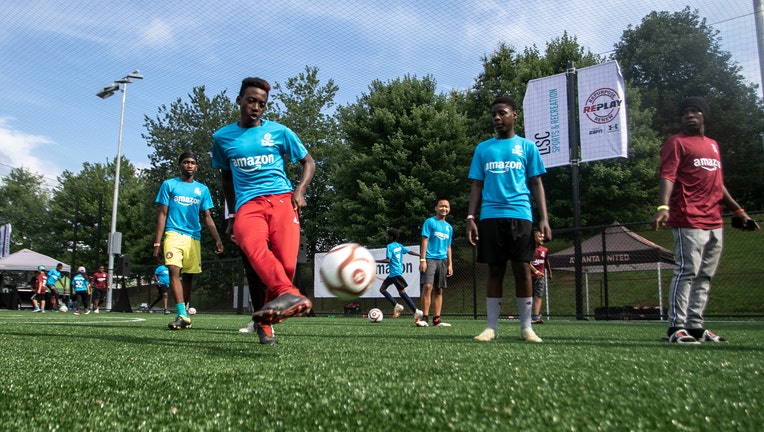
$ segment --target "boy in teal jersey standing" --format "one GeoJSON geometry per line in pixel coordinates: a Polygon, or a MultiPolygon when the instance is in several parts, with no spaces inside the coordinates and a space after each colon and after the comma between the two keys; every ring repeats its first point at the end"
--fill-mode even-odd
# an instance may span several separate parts
{"type": "Polygon", "coordinates": [[[477,248],[477,261],[488,264],[489,273],[486,298],[487,316],[486,329],[474,338],[480,341],[490,341],[496,338],[503,294],[503,282],[509,260],[515,282],[515,294],[520,320],[520,336],[526,342],[539,343],[543,342],[533,331],[531,323],[533,289],[529,263],[535,259],[535,244],[530,196],[533,195],[539,215],[539,230],[545,240],[551,240],[552,236],[547,214],[545,193],[540,176],[546,172],[537,147],[533,142],[515,134],[515,123],[517,116],[517,106],[515,101],[508,97],[499,97],[491,105],[491,115],[496,133],[495,137],[482,142],[475,148],[468,177],[473,180],[470,197],[466,228],[468,241],[477,248]],[[480,222],[478,227],[475,221],[479,204],[480,208],[480,222]]]}
{"type": "Polygon", "coordinates": [[[424,255],[420,256],[420,267],[422,288],[421,297],[423,315],[415,314],[415,324],[420,327],[429,327],[428,318],[431,304],[433,307],[433,326],[450,327],[448,323],[442,322],[441,317],[443,294],[443,289],[447,287],[447,277],[453,276],[452,253],[451,245],[453,237],[453,227],[446,221],[446,217],[450,212],[450,203],[448,199],[441,198],[436,201],[435,210],[436,214],[425,221],[422,227],[420,252],[424,255]]]}
{"type": "Polygon", "coordinates": [[[180,329],[191,328],[191,321],[187,313],[184,300],[190,297],[193,275],[201,272],[201,248],[200,241],[201,227],[199,215],[202,214],[206,225],[216,242],[215,254],[223,253],[222,242],[210,213],[213,206],[209,188],[193,179],[198,169],[197,156],[191,152],[185,152],[179,156],[178,166],[181,172],[180,176],[166,180],[162,183],[155,202],[159,204],[159,209],[152,255],[160,263],[162,258],[162,242],[164,242],[163,253],[164,263],[170,271],[170,290],[175,298],[177,311],[176,320],[168,324],[169,329],[180,329]]]}

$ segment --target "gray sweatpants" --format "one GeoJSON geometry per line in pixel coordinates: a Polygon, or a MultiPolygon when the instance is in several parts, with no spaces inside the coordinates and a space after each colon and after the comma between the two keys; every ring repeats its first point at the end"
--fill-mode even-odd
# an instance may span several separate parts
{"type": "Polygon", "coordinates": [[[723,242],[722,228],[710,230],[689,228],[673,228],[675,265],[669,293],[669,326],[690,329],[702,329],[704,321],[703,314],[707,304],[711,285],[711,279],[715,274],[720,260],[723,242]]]}

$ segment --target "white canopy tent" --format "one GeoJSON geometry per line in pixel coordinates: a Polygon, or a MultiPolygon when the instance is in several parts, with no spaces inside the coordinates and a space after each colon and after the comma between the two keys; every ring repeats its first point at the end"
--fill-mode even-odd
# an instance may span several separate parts
{"type": "MultiPolygon", "coordinates": [[[[23,249],[0,259],[0,271],[36,271],[39,265],[43,265],[47,269],[55,268],[58,263],[63,262],[28,249],[23,249]]],[[[70,272],[70,266],[64,263],[62,271],[70,272]]]]}

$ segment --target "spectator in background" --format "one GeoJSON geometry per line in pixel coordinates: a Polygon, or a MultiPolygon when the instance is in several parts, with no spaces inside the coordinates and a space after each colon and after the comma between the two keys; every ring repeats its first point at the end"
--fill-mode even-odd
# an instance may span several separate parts
{"type": "Polygon", "coordinates": [[[104,266],[99,266],[99,270],[92,275],[91,279],[93,298],[93,313],[99,313],[99,307],[101,303],[106,297],[107,293],[110,288],[108,284],[108,273],[104,272],[104,266]]]}
{"type": "Polygon", "coordinates": [[[50,308],[54,311],[58,310],[58,306],[60,301],[59,293],[56,287],[62,276],[61,271],[63,268],[63,263],[58,263],[54,269],[49,270],[47,274],[46,285],[48,290],[50,294],[50,308]]]}
{"type": "Polygon", "coordinates": [[[39,312],[44,313],[46,301],[45,302],[46,288],[46,280],[45,267],[41,265],[37,269],[36,274],[33,280],[34,284],[33,289],[32,302],[34,307],[33,312],[39,312]]]}
{"type": "Polygon", "coordinates": [[[703,342],[724,342],[725,339],[704,328],[704,312],[708,302],[712,279],[719,263],[722,250],[723,236],[722,204],[733,213],[733,225],[739,222],[744,231],[759,230],[759,226],[731,196],[725,187],[722,170],[721,157],[717,142],[705,136],[705,125],[710,119],[710,109],[703,97],[689,97],[683,100],[679,108],[680,133],[670,136],[664,143],[661,150],[658,208],[652,219],[655,230],[663,226],[671,226],[674,239],[674,256],[676,261],[669,291],[668,327],[667,332],[669,343],[696,344],[703,342]]]}
{"type": "Polygon", "coordinates": [[[90,282],[88,281],[85,267],[80,266],[77,270],[77,274],[72,279],[72,285],[75,298],[75,306],[74,315],[80,315],[80,305],[84,305],[85,313],[86,315],[90,313],[89,304],[90,293],[91,289],[90,282]]]}
{"type": "Polygon", "coordinates": [[[532,324],[543,324],[544,322],[541,316],[541,308],[546,287],[545,273],[550,281],[553,278],[551,266],[549,264],[549,256],[548,249],[543,246],[544,238],[544,234],[539,231],[534,231],[535,242],[536,246],[535,255],[535,259],[530,263],[531,275],[533,282],[533,301],[532,324]]]}
{"type": "Polygon", "coordinates": [[[170,272],[167,266],[161,264],[154,269],[153,280],[157,286],[158,294],[154,301],[153,301],[148,308],[149,313],[157,303],[161,300],[163,305],[163,312],[165,315],[171,313],[168,309],[168,296],[170,281],[170,272]]]}

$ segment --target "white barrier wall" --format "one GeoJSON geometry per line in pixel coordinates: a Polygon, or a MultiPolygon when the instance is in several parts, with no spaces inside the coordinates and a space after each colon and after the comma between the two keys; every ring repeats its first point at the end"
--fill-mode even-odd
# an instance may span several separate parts
{"type": "MultiPolygon", "coordinates": [[[[403,271],[402,275],[408,284],[405,292],[411,297],[420,297],[420,284],[419,257],[408,254],[404,255],[403,271]]],[[[320,275],[319,269],[326,253],[318,253],[315,255],[314,276],[314,298],[334,297],[325,286],[320,275]]],[[[383,298],[382,294],[379,291],[382,281],[387,277],[389,268],[387,264],[378,264],[376,266],[376,280],[372,286],[361,298],[383,298]]],[[[386,249],[381,248],[369,249],[375,260],[381,260],[385,258],[385,253],[386,249]]],[[[397,290],[394,286],[388,287],[388,292],[397,298],[398,294],[397,290]]],[[[413,245],[411,246],[406,246],[409,250],[419,253],[420,245],[413,245]]]]}

